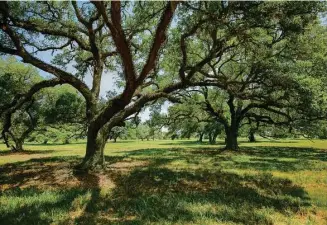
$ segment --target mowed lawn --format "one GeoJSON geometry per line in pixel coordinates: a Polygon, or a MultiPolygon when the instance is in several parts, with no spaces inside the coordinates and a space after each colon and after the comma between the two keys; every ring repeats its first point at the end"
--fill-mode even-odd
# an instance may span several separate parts
{"type": "Polygon", "coordinates": [[[13,154],[5,150],[5,146],[0,144],[0,224],[164,224],[201,224],[327,224],[327,141],[317,140],[302,140],[260,141],[254,144],[241,140],[239,152],[221,151],[222,143],[216,145],[200,144],[193,140],[166,140],[164,141],[121,141],[107,144],[106,149],[107,168],[103,172],[84,175],[73,173],[73,166],[80,162],[85,150],[85,143],[81,142],[67,145],[50,144],[46,145],[30,144],[26,145],[27,153],[13,154]]]}

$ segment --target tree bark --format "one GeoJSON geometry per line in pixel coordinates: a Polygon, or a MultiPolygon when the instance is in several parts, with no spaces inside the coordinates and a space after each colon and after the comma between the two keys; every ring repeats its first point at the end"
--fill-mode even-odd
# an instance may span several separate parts
{"type": "Polygon", "coordinates": [[[227,150],[231,150],[235,151],[238,150],[238,128],[235,126],[231,126],[227,128],[225,128],[226,134],[226,138],[225,140],[226,144],[225,149],[227,150]]]}
{"type": "Polygon", "coordinates": [[[209,144],[216,144],[216,140],[217,136],[216,134],[213,134],[211,139],[211,143],[209,144]]]}
{"type": "Polygon", "coordinates": [[[213,142],[212,141],[212,136],[210,132],[208,136],[209,140],[209,143],[213,142]]]}
{"type": "Polygon", "coordinates": [[[87,136],[87,140],[86,153],[82,162],[82,163],[77,166],[76,169],[81,171],[85,171],[94,170],[98,168],[103,168],[105,165],[104,150],[108,136],[109,131],[103,131],[101,130],[97,132],[95,131],[94,130],[92,126],[89,126],[87,136]]]}
{"type": "Polygon", "coordinates": [[[200,133],[199,138],[199,142],[202,143],[203,141],[203,139],[204,133],[200,133]]]}
{"type": "Polygon", "coordinates": [[[216,129],[211,135],[210,142],[210,144],[216,144],[216,139],[219,133],[216,129]]]}
{"type": "Polygon", "coordinates": [[[249,138],[248,136],[249,139],[249,142],[256,142],[254,134],[254,131],[250,130],[249,134],[249,138]]]}
{"type": "Polygon", "coordinates": [[[14,146],[12,146],[12,151],[17,152],[19,152],[24,151],[23,144],[24,142],[23,141],[18,139],[14,139],[14,146]]]}

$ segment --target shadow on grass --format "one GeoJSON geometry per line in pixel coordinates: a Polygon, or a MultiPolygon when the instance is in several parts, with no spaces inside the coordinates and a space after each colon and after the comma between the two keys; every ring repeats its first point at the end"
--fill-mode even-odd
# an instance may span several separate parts
{"type": "Polygon", "coordinates": [[[321,150],[313,148],[289,147],[276,147],[268,146],[270,147],[264,146],[257,146],[255,147],[242,147],[241,149],[241,153],[251,156],[266,157],[290,158],[305,160],[316,160],[327,161],[327,151],[325,150],[321,150]]]}
{"type": "MultiPolygon", "coordinates": [[[[56,187],[57,188],[66,187],[67,185],[74,186],[76,183],[76,181],[70,179],[72,175],[73,167],[81,161],[81,158],[76,156],[59,156],[57,157],[52,157],[29,159],[31,160],[16,163],[6,164],[0,167],[0,191],[3,186],[8,185],[12,187],[27,187],[32,186],[37,184],[41,187],[48,188],[56,187]]],[[[106,156],[106,160],[108,164],[115,163],[123,158],[119,156],[113,157],[106,156]]],[[[80,187],[89,187],[89,183],[88,185],[87,182],[80,182],[80,187]]]]}
{"type": "MultiPolygon", "coordinates": [[[[208,140],[205,140],[201,142],[197,141],[178,140],[176,140],[169,142],[165,143],[161,143],[158,145],[169,145],[174,146],[178,145],[187,146],[204,145],[202,146],[210,145],[208,146],[220,145],[225,146],[225,144],[224,140],[218,139],[215,144],[210,144],[208,140]]],[[[267,143],[267,142],[272,143],[286,143],[284,144],[293,143],[297,143],[297,141],[292,141],[284,140],[286,141],[280,140],[270,140],[266,139],[268,140],[260,140],[252,143],[254,144],[267,143]]],[[[240,140],[239,139],[238,144],[246,143],[250,143],[249,141],[245,140],[240,140]]]]}
{"type": "MultiPolygon", "coordinates": [[[[239,151],[226,151],[223,149],[218,147],[215,149],[208,147],[189,147],[189,154],[200,155],[205,157],[208,156],[218,156],[223,154],[221,153],[229,153],[235,156],[243,156],[241,155],[252,157],[286,158],[290,159],[309,160],[314,160],[327,161],[327,150],[320,150],[315,148],[301,147],[284,147],[266,146],[262,146],[248,147],[242,146],[239,151]]],[[[128,152],[129,153],[135,152],[134,155],[138,154],[141,155],[145,155],[149,152],[157,153],[158,154],[170,151],[177,151],[182,152],[186,150],[182,148],[173,148],[171,149],[146,149],[136,150],[128,152]]]]}
{"type": "Polygon", "coordinates": [[[162,149],[158,148],[148,149],[143,149],[128,151],[124,151],[124,155],[126,158],[130,157],[138,159],[146,159],[152,161],[156,167],[177,160],[181,160],[184,162],[184,166],[193,165],[197,165],[199,166],[205,162],[207,167],[211,164],[212,168],[231,169],[246,169],[262,171],[272,171],[272,170],[285,172],[307,170],[319,170],[327,168],[324,164],[318,163],[316,161],[327,162],[327,152],[312,148],[280,147],[243,147],[239,152],[225,151],[219,148],[215,149],[203,147],[197,147],[188,149],[178,148],[166,148],[162,149]]]}
{"type": "Polygon", "coordinates": [[[79,196],[85,194],[86,191],[78,188],[66,190],[51,190],[47,191],[39,190],[37,186],[24,189],[17,188],[2,192],[0,192],[0,224],[18,225],[51,224],[71,210],[72,202],[79,196]]]}
{"type": "Polygon", "coordinates": [[[34,154],[47,154],[52,153],[56,150],[26,150],[19,152],[14,152],[10,150],[3,150],[5,151],[0,151],[0,156],[13,155],[21,155],[25,154],[29,155],[34,154]]]}
{"type": "Polygon", "coordinates": [[[137,215],[139,224],[143,224],[146,222],[190,222],[200,218],[202,213],[208,217],[216,220],[252,224],[268,224],[272,222],[257,213],[260,208],[265,207],[284,213],[289,210],[294,213],[300,210],[300,207],[310,205],[308,197],[304,190],[300,187],[293,185],[290,180],[275,178],[269,174],[254,176],[242,176],[230,173],[220,171],[213,173],[206,171],[195,171],[191,173],[184,171],[174,171],[167,169],[149,168],[145,170],[136,170],[126,176],[117,177],[117,186],[112,195],[115,196],[124,196],[124,198],[111,201],[118,214],[122,215],[126,212],[130,212],[130,216],[137,215]],[[200,212],[193,206],[210,205],[218,210],[209,210],[206,212],[200,212]]]}
{"type": "MultiPolygon", "coordinates": [[[[124,151],[124,153],[126,157],[135,156],[143,156],[150,157],[154,156],[173,155],[177,155],[182,154],[185,149],[181,148],[150,148],[148,149],[141,149],[126,151],[124,151]]],[[[117,151],[115,152],[120,152],[118,151],[117,151]]]]}
{"type": "Polygon", "coordinates": [[[219,142],[218,140],[216,144],[211,144],[207,141],[201,141],[203,142],[196,141],[180,140],[174,140],[174,141],[163,143],[158,144],[161,145],[167,145],[174,146],[179,145],[186,146],[203,145],[203,146],[208,145],[219,145],[223,143],[224,142],[219,142]]]}
{"type": "MultiPolygon", "coordinates": [[[[325,165],[317,164],[308,160],[303,160],[287,161],[276,159],[251,158],[248,162],[240,162],[232,160],[231,164],[226,165],[226,163],[223,167],[223,168],[228,169],[241,169],[258,171],[265,172],[271,171],[292,172],[297,172],[303,170],[311,170],[309,171],[318,170],[323,170],[327,167],[325,165]]],[[[213,165],[219,165],[219,163],[215,164],[213,165]]]]}
{"type": "MultiPolygon", "coordinates": [[[[179,224],[200,223],[204,219],[216,221],[252,224],[272,224],[273,222],[269,214],[278,212],[289,216],[303,211],[305,207],[310,206],[310,200],[303,188],[295,185],[289,180],[274,177],[268,173],[253,175],[240,175],[229,172],[219,171],[213,172],[201,170],[186,171],[182,170],[172,170],[165,168],[157,168],[158,164],[157,159],[153,159],[148,167],[132,169],[128,172],[110,169],[102,172],[83,175],[73,174],[70,165],[78,162],[79,158],[75,157],[54,157],[33,160],[4,166],[1,170],[1,185],[12,185],[11,190],[0,192],[0,221],[4,224],[48,224],[52,223],[65,224],[71,223],[80,224],[140,224],[155,223],[159,224],[172,223],[179,224]],[[103,193],[106,188],[103,184],[103,180],[110,180],[114,185],[103,193]],[[47,188],[51,186],[51,191],[47,188]]],[[[107,157],[108,163],[121,162],[124,157],[107,157]]],[[[170,159],[160,160],[161,165],[167,163],[170,159]]]]}
{"type": "Polygon", "coordinates": [[[48,144],[40,143],[27,143],[24,145],[29,146],[45,146],[43,147],[50,146],[54,146],[69,145],[85,145],[86,143],[87,142],[69,143],[68,144],[57,142],[58,143],[54,142],[56,143],[46,143],[48,144]]]}

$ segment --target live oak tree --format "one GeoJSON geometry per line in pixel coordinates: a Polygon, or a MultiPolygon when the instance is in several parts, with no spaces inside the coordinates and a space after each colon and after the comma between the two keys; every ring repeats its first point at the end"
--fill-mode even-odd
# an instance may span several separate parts
{"type": "Polygon", "coordinates": [[[55,77],[38,83],[23,95],[16,98],[15,109],[41,89],[64,83],[69,84],[78,90],[85,99],[86,105],[87,141],[86,152],[83,162],[79,165],[79,169],[91,169],[104,163],[104,146],[111,129],[155,99],[165,97],[169,98],[169,94],[192,85],[208,85],[206,81],[201,80],[197,76],[202,68],[210,64],[241,43],[253,41],[248,36],[248,30],[260,27],[265,28],[268,32],[275,31],[281,35],[290,30],[300,30],[306,22],[314,18],[321,9],[323,2],[281,2],[275,3],[259,2],[158,2],[96,2],[0,2],[0,52],[20,57],[23,62],[30,64],[54,76],[55,77]],[[115,73],[119,82],[120,92],[106,101],[105,107],[99,102],[101,81],[106,72],[115,73]],[[52,60],[41,59],[40,53],[53,54],[52,60]],[[91,84],[88,86],[83,79],[91,76],[91,84]]]}
{"type": "Polygon", "coordinates": [[[165,125],[165,121],[163,115],[161,115],[160,110],[161,112],[161,107],[152,107],[149,115],[149,119],[146,120],[145,123],[149,128],[149,135],[152,139],[153,140],[156,138],[161,138],[162,134],[162,129],[165,125]]]}
{"type": "Polygon", "coordinates": [[[24,143],[26,139],[36,141],[43,142],[50,139],[54,140],[59,139],[65,143],[69,141],[72,137],[76,137],[83,132],[84,123],[83,112],[83,99],[74,89],[67,85],[41,91],[23,104],[19,109],[12,108],[12,101],[16,97],[24,93],[35,84],[43,80],[36,69],[18,61],[13,57],[0,59],[0,98],[2,99],[0,107],[1,123],[1,135],[8,147],[15,151],[22,151],[24,143]]]}
{"type": "MultiPolygon", "coordinates": [[[[243,39],[238,40],[238,47],[233,49],[227,54],[214,60],[208,65],[202,68],[197,78],[207,85],[206,87],[193,90],[199,92],[204,97],[196,104],[202,104],[204,110],[224,126],[226,135],[226,149],[236,150],[238,147],[237,139],[238,135],[238,131],[244,122],[244,119],[248,119],[249,123],[260,123],[292,126],[300,119],[304,120],[317,114],[317,102],[324,102],[325,100],[321,79],[316,79],[311,76],[310,72],[304,71],[300,71],[303,67],[295,56],[302,58],[298,51],[294,51],[293,47],[300,44],[294,37],[303,36],[299,32],[303,27],[299,30],[293,29],[282,31],[277,30],[268,32],[267,28],[258,28],[251,30],[247,30],[247,37],[253,40],[249,42],[242,43],[243,39]]],[[[315,62],[313,57],[307,56],[307,62],[315,62]]],[[[190,100],[185,100],[191,103],[194,98],[193,94],[190,100]]],[[[321,111],[326,114],[326,109],[321,111]]],[[[188,97],[184,93],[183,98],[188,97]]],[[[253,141],[253,134],[251,138],[253,141]]]]}
{"type": "Polygon", "coordinates": [[[105,3],[101,2],[86,3],[80,4],[76,2],[56,3],[11,3],[1,2],[1,51],[5,53],[20,56],[24,62],[31,64],[55,76],[55,78],[43,82],[20,99],[22,102],[28,95],[32,95],[40,89],[62,83],[67,83],[73,86],[82,94],[86,101],[86,113],[88,122],[87,147],[85,158],[81,165],[82,169],[91,168],[104,162],[103,149],[110,129],[123,119],[136,111],[147,102],[163,96],[170,92],[170,87],[164,87],[154,92],[142,94],[142,89],[150,85],[151,75],[159,55],[159,51],[166,39],[166,31],[172,19],[177,3],[160,3],[153,7],[140,5],[133,10],[134,19],[122,17],[122,13],[128,11],[129,3],[122,6],[120,2],[105,3]],[[103,73],[113,65],[117,67],[117,72],[123,74],[124,91],[108,101],[105,107],[99,110],[98,101],[100,90],[100,84],[103,73]],[[40,60],[35,53],[49,50],[59,50],[51,63],[40,60]],[[81,78],[90,70],[93,81],[90,89],[81,78]],[[65,66],[74,60],[76,70],[75,74],[66,71],[65,66]],[[154,37],[152,42],[136,43],[139,37],[150,38],[152,33],[154,37]],[[117,66],[110,57],[116,57],[117,66]],[[147,16],[150,23],[143,23],[147,16]],[[139,62],[134,61],[135,56],[140,58],[139,62]],[[135,42],[135,49],[130,45],[135,42]],[[147,50],[147,54],[140,52],[147,50]],[[128,105],[133,101],[134,105],[128,105]]]}
{"type": "MultiPolygon", "coordinates": [[[[290,126],[299,119],[304,118],[306,114],[300,111],[304,108],[303,103],[305,100],[307,108],[311,108],[310,99],[306,98],[313,93],[309,89],[299,94],[304,87],[300,85],[293,80],[279,77],[279,79],[275,76],[271,76],[265,80],[265,84],[275,81],[270,88],[266,88],[264,92],[252,92],[252,87],[249,93],[247,88],[241,93],[237,87],[231,85],[234,92],[228,92],[221,88],[211,87],[207,87],[199,89],[188,90],[188,93],[183,93],[182,103],[178,105],[187,107],[178,107],[179,111],[171,114],[176,117],[189,118],[186,123],[188,123],[195,118],[200,122],[208,121],[210,125],[216,124],[216,129],[225,131],[226,138],[225,140],[226,144],[225,149],[234,150],[238,150],[238,145],[239,129],[244,126],[255,125],[254,127],[249,127],[249,129],[254,128],[258,129],[258,126],[268,125],[271,126],[290,126]],[[199,116],[192,116],[192,112],[198,115],[201,115],[202,119],[197,118],[199,116]],[[191,92],[195,93],[189,94],[191,92]]],[[[319,96],[311,96],[313,99],[319,96]]],[[[218,133],[214,133],[215,137],[218,133]]],[[[211,130],[206,128],[207,131],[211,130]]]]}
{"type": "MultiPolygon", "coordinates": [[[[39,121],[38,114],[39,108],[38,104],[33,101],[25,105],[19,110],[12,114],[10,120],[11,128],[7,130],[3,127],[2,133],[2,137],[7,147],[10,147],[12,151],[16,152],[20,152],[24,150],[23,146],[25,141],[37,127],[39,121]]],[[[5,126],[7,125],[8,117],[3,122],[5,126]]]]}
{"type": "Polygon", "coordinates": [[[280,127],[273,126],[273,133],[280,133],[278,136],[285,131],[290,135],[312,137],[318,137],[319,130],[324,130],[327,117],[327,100],[326,85],[327,53],[327,29],[325,25],[321,23],[321,20],[317,20],[308,25],[302,34],[294,36],[288,43],[287,51],[284,52],[284,56],[287,62],[290,58],[292,63],[288,63],[288,71],[290,71],[290,76],[295,76],[300,88],[297,94],[302,95],[302,104],[297,106],[291,102],[291,109],[289,112],[292,117],[293,121],[285,127],[280,127]]]}
{"type": "Polygon", "coordinates": [[[21,106],[18,110],[13,113],[7,110],[12,104],[12,99],[19,93],[23,93],[27,90],[34,84],[38,82],[42,79],[34,67],[22,64],[13,57],[9,57],[0,59],[0,97],[1,101],[0,106],[1,135],[6,145],[14,151],[23,151],[23,145],[25,140],[35,129],[39,121],[39,116],[40,106],[39,102],[41,98],[40,94],[36,96],[21,106]]]}
{"type": "Polygon", "coordinates": [[[136,132],[136,136],[137,138],[142,140],[142,141],[146,139],[147,140],[151,139],[150,138],[150,128],[147,124],[143,123],[140,123],[137,127],[136,132]]]}
{"type": "Polygon", "coordinates": [[[43,90],[43,96],[40,111],[42,122],[36,132],[35,137],[36,141],[40,141],[44,143],[51,141],[55,142],[60,141],[65,144],[69,143],[71,139],[75,138],[76,139],[85,137],[86,133],[85,103],[84,99],[75,89],[68,85],[63,85],[43,90]]]}
{"type": "Polygon", "coordinates": [[[301,135],[307,135],[311,137],[316,137],[320,130],[326,129],[325,121],[327,120],[327,94],[326,90],[327,80],[326,72],[327,68],[327,26],[319,21],[314,23],[307,27],[307,28],[303,35],[296,37],[291,44],[292,51],[289,52],[296,64],[294,71],[302,77],[303,86],[307,89],[311,89],[312,95],[307,95],[307,99],[310,99],[310,106],[306,100],[305,102],[305,107],[302,109],[305,116],[298,119],[294,125],[294,132],[301,135]]]}
{"type": "Polygon", "coordinates": [[[112,129],[109,135],[109,139],[113,139],[114,142],[117,142],[117,138],[121,138],[126,135],[127,129],[126,127],[118,127],[119,126],[112,128],[112,129]]]}
{"type": "Polygon", "coordinates": [[[229,63],[223,64],[228,68],[221,67],[220,72],[215,71],[211,74],[203,72],[204,75],[211,78],[216,83],[210,87],[206,87],[193,90],[197,92],[188,98],[185,93],[183,97],[188,104],[196,104],[201,105],[202,110],[224,126],[226,137],[226,149],[234,150],[238,149],[238,143],[239,129],[246,124],[266,124],[280,126],[293,126],[298,120],[306,120],[316,114],[317,103],[325,100],[321,95],[325,89],[319,81],[314,82],[307,74],[304,80],[305,73],[300,74],[295,72],[294,67],[289,66],[290,62],[283,58],[283,63],[274,57],[272,65],[270,61],[262,61],[259,63],[251,59],[249,63],[238,59],[234,62],[230,62],[230,67],[227,67],[229,63]],[[225,76],[229,73],[232,73],[228,76],[225,76]]]}
{"type": "Polygon", "coordinates": [[[153,69],[158,58],[159,51],[166,38],[166,31],[172,19],[177,3],[159,4],[150,11],[145,7],[139,7],[133,12],[135,16],[134,20],[122,17],[122,13],[128,10],[129,4],[122,6],[120,2],[114,2],[110,4],[102,2],[84,3],[71,2],[59,3],[11,3],[1,2],[1,51],[5,53],[20,56],[24,62],[29,63],[55,76],[56,77],[39,85],[38,89],[55,85],[61,83],[68,83],[77,89],[85,98],[87,107],[86,112],[88,122],[87,147],[85,158],[81,166],[82,170],[93,167],[104,162],[103,149],[110,129],[126,117],[133,113],[146,102],[165,95],[169,90],[162,88],[155,93],[146,94],[142,95],[142,89],[149,81],[149,75],[153,69]],[[113,56],[120,56],[117,60],[120,64],[117,71],[123,74],[125,84],[123,92],[108,101],[105,107],[100,110],[97,105],[100,92],[101,79],[105,69],[109,69],[113,56]],[[154,33],[153,43],[143,46],[149,53],[136,63],[133,59],[137,56],[133,54],[131,43],[147,32],[154,33]],[[51,63],[43,61],[33,53],[49,50],[60,50],[55,56],[51,63]],[[85,76],[89,69],[93,79],[91,89],[82,81],[81,76],[85,76]],[[68,72],[64,69],[68,63],[74,61],[76,70],[75,74],[68,72]],[[151,22],[143,23],[145,18],[139,18],[144,14],[151,22]],[[157,20],[158,26],[153,26],[157,20]],[[131,100],[135,103],[130,106],[131,100]]]}
{"type": "Polygon", "coordinates": [[[189,138],[195,135],[199,137],[198,141],[201,142],[203,141],[204,137],[208,137],[210,144],[215,144],[217,136],[222,133],[222,128],[221,124],[211,117],[210,115],[206,114],[197,102],[199,101],[198,95],[191,94],[191,92],[181,94],[180,102],[172,105],[168,108],[168,113],[165,118],[164,122],[170,134],[177,134],[182,138],[189,138]]]}
{"type": "Polygon", "coordinates": [[[44,119],[45,124],[68,123],[76,123],[85,124],[85,103],[83,97],[73,88],[67,85],[58,86],[53,88],[46,89],[44,92],[42,112],[44,119]]]}
{"type": "Polygon", "coordinates": [[[207,87],[202,88],[190,89],[178,96],[185,100],[183,104],[191,106],[197,104],[202,106],[203,111],[207,113],[213,118],[224,126],[226,135],[226,149],[236,150],[238,146],[237,140],[239,128],[245,125],[251,125],[249,139],[254,140],[253,132],[259,126],[265,125],[284,126],[304,132],[310,125],[312,120],[326,119],[326,106],[325,77],[322,71],[326,64],[326,47],[322,44],[324,29],[318,24],[310,25],[308,30],[303,34],[290,34],[290,37],[280,37],[276,40],[260,30],[255,31],[255,41],[234,49],[227,55],[201,70],[198,78],[207,83],[207,87]],[[302,54],[309,45],[312,49],[307,51],[312,54],[302,54]],[[312,31],[313,29],[319,29],[319,34],[312,31]],[[299,44],[302,48],[296,48],[299,44]],[[195,94],[189,95],[190,91],[195,94]],[[316,48],[315,52],[311,51],[316,48]]]}

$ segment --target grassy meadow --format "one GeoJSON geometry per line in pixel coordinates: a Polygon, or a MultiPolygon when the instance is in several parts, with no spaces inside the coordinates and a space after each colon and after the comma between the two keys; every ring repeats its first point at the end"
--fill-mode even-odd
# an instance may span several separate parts
{"type": "Polygon", "coordinates": [[[4,145],[0,145],[0,224],[8,225],[17,224],[171,224],[181,225],[198,224],[204,225],[220,224],[327,224],[327,141],[317,140],[287,140],[277,141],[258,140],[255,144],[240,140],[240,152],[221,151],[223,142],[216,145],[200,144],[194,140],[122,141],[107,144],[106,149],[107,168],[102,172],[83,175],[73,173],[73,166],[82,159],[85,149],[85,141],[66,145],[51,144],[26,144],[26,153],[12,153],[6,150],[4,145]]]}

